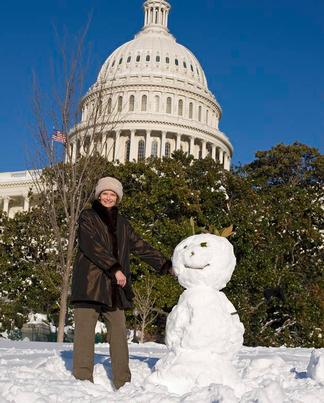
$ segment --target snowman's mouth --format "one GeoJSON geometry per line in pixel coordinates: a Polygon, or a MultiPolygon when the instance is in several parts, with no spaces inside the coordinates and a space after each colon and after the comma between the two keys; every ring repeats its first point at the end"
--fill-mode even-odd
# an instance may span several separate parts
{"type": "Polygon", "coordinates": [[[201,267],[197,267],[183,266],[187,269],[196,270],[202,270],[206,268],[208,266],[210,266],[209,262],[208,264],[204,265],[206,266],[201,267]]]}

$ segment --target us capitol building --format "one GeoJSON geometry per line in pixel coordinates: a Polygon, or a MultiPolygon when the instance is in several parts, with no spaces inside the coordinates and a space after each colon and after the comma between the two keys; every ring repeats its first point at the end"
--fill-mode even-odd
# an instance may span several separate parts
{"type": "MultiPolygon", "coordinates": [[[[110,161],[138,161],[150,157],[168,157],[177,149],[193,155],[195,159],[209,156],[219,162],[228,170],[230,166],[233,148],[227,136],[218,129],[222,111],[214,95],[210,92],[204,72],[199,62],[192,52],[177,42],[168,29],[168,19],[171,6],[166,0],[147,0],[144,4],[144,26],[134,39],[122,45],[111,54],[101,68],[97,80],[81,101],[82,114],[81,122],[68,134],[74,160],[84,153],[84,141],[79,141],[85,136],[99,98],[107,113],[102,114],[100,127],[111,127],[105,131],[101,129],[100,136],[95,140],[100,142],[100,153],[110,161]],[[105,125],[105,119],[111,119],[111,116],[120,116],[116,121],[105,125]]],[[[19,211],[29,210],[28,193],[33,184],[28,170],[19,172],[0,173],[0,209],[12,216],[19,211]]]]}

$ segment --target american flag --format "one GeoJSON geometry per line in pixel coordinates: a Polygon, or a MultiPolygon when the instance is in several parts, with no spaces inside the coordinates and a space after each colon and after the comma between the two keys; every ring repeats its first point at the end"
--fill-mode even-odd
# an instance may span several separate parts
{"type": "Polygon", "coordinates": [[[62,131],[58,130],[54,130],[54,131],[52,135],[52,139],[53,141],[65,144],[66,142],[66,136],[62,131]]]}

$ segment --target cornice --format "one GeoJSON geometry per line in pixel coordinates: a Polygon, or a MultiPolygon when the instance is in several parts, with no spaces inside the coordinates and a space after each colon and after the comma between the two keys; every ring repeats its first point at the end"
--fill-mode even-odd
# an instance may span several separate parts
{"type": "Polygon", "coordinates": [[[7,182],[0,182],[0,189],[3,188],[17,187],[28,186],[34,186],[34,183],[31,179],[30,181],[26,181],[22,182],[23,181],[17,182],[19,181],[7,182]]]}
{"type": "MultiPolygon", "coordinates": [[[[82,133],[82,131],[88,130],[92,130],[97,131],[100,126],[104,126],[108,124],[114,129],[108,130],[104,130],[108,132],[111,131],[121,130],[117,127],[131,124],[146,125],[158,125],[169,126],[175,128],[184,129],[193,132],[197,132],[215,138],[215,137],[225,145],[227,146],[230,151],[232,157],[233,151],[233,147],[228,138],[221,132],[213,132],[192,126],[183,124],[156,120],[133,119],[131,120],[124,120],[98,123],[95,125],[89,125],[83,124],[81,128],[79,124],[71,134],[73,136],[78,133],[82,133]]],[[[122,130],[130,130],[129,128],[122,130]]],[[[183,133],[184,135],[187,133],[183,133]]]]}

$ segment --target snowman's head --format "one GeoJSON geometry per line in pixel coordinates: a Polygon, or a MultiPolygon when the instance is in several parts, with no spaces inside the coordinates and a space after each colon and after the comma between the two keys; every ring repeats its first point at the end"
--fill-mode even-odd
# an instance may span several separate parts
{"type": "Polygon", "coordinates": [[[175,248],[172,260],[173,265],[173,269],[178,278],[179,283],[186,288],[204,285],[220,290],[225,287],[231,277],[235,267],[236,261],[232,244],[226,238],[210,234],[202,234],[189,237],[185,239],[175,248]]]}

